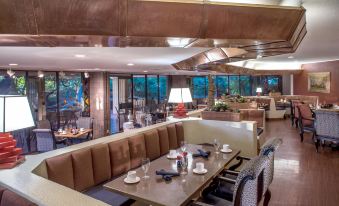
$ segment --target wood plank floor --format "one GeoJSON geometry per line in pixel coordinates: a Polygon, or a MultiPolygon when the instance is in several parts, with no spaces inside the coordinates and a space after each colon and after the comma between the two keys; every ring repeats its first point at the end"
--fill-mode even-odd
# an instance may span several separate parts
{"type": "Polygon", "coordinates": [[[304,136],[304,142],[300,142],[300,138],[297,129],[292,127],[289,120],[274,120],[266,122],[266,130],[263,135],[264,139],[275,137],[279,137],[283,139],[283,143],[277,152],[275,158],[275,171],[273,183],[271,185],[272,198],[269,205],[294,205],[317,206],[339,206],[339,151],[332,151],[330,147],[320,148],[320,153],[316,153],[314,144],[309,134],[304,136]]]}

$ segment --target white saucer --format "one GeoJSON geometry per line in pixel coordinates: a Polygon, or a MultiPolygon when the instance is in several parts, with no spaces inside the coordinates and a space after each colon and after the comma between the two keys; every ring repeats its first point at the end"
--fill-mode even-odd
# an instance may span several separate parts
{"type": "Polygon", "coordinates": [[[126,177],[124,180],[125,183],[130,184],[134,184],[139,182],[140,181],[140,177],[136,177],[136,179],[134,180],[130,180],[126,177]]]}
{"type": "Polygon", "coordinates": [[[199,171],[195,168],[194,170],[193,168],[193,173],[198,174],[206,174],[208,172],[207,169],[205,169],[201,171],[199,171]]]}
{"type": "Polygon", "coordinates": [[[223,153],[231,153],[232,151],[232,149],[225,150],[221,149],[220,151],[223,153]]]}
{"type": "Polygon", "coordinates": [[[167,155],[167,158],[170,159],[177,159],[177,155],[173,156],[167,155]]]}

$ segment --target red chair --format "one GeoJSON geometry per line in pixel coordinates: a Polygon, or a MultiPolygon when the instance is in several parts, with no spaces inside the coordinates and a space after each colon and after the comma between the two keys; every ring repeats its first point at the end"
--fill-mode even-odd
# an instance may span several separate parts
{"type": "Polygon", "coordinates": [[[311,109],[310,109],[309,105],[305,104],[299,104],[301,105],[297,105],[298,117],[298,123],[300,130],[301,143],[302,141],[303,143],[303,136],[304,132],[309,132],[313,134],[313,140],[315,136],[315,130],[314,123],[315,119],[313,118],[313,114],[311,109]]]}

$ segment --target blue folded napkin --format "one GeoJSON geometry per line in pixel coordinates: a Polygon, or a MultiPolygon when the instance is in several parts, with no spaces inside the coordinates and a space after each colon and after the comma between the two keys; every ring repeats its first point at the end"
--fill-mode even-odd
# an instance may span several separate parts
{"type": "Polygon", "coordinates": [[[161,175],[164,180],[166,181],[170,181],[173,179],[171,178],[175,176],[179,176],[181,175],[177,172],[172,172],[166,171],[162,169],[163,170],[157,171],[156,170],[156,175],[161,175]]]}
{"type": "Polygon", "coordinates": [[[191,156],[196,157],[202,157],[207,159],[209,156],[211,152],[209,151],[205,152],[204,150],[200,149],[196,150],[198,151],[198,154],[194,154],[191,156]]]}

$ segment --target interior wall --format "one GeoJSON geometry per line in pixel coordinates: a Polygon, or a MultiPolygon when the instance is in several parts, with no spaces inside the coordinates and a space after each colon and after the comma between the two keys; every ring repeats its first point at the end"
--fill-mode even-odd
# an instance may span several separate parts
{"type": "Polygon", "coordinates": [[[291,78],[290,74],[284,74],[282,77],[282,94],[285,95],[291,95],[291,78]]]}
{"type": "Polygon", "coordinates": [[[319,102],[322,103],[339,103],[339,61],[329,61],[331,62],[327,62],[308,64],[302,65],[302,67],[303,71],[301,73],[294,75],[294,85],[293,92],[294,90],[294,95],[302,95],[319,96],[319,102]],[[330,93],[323,93],[309,92],[308,89],[308,73],[312,73],[310,72],[330,72],[330,82],[331,80],[330,89],[330,93]]]}
{"type": "Polygon", "coordinates": [[[172,75],[171,78],[171,87],[174,88],[185,88],[189,87],[188,83],[187,82],[187,76],[179,75],[172,75]]]}
{"type": "Polygon", "coordinates": [[[105,100],[106,88],[106,74],[103,72],[96,72],[94,73],[90,73],[90,79],[91,77],[90,86],[91,97],[90,99],[91,111],[90,109],[91,117],[94,118],[93,126],[93,130],[94,132],[93,134],[94,138],[98,138],[101,137],[106,136],[105,119],[105,111],[106,103],[105,105],[106,99],[105,100]]]}

